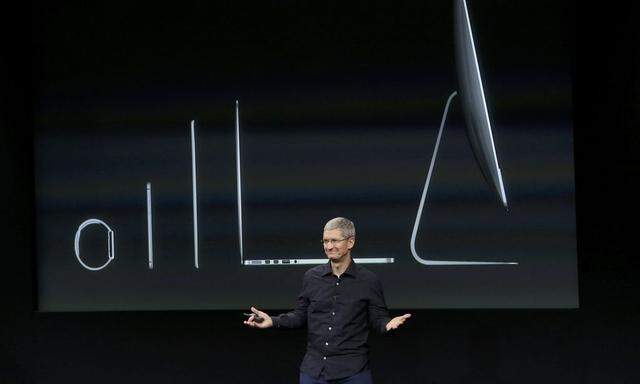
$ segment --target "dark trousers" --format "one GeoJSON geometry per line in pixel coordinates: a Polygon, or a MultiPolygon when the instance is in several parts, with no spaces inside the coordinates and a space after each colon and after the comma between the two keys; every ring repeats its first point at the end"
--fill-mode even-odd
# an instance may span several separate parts
{"type": "Polygon", "coordinates": [[[352,376],[335,380],[330,380],[330,381],[320,378],[318,379],[300,371],[300,384],[371,384],[373,383],[371,374],[371,370],[366,369],[352,376]]]}

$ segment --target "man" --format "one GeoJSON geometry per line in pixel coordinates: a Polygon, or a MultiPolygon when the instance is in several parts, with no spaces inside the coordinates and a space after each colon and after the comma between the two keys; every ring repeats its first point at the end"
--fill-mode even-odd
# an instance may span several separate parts
{"type": "Polygon", "coordinates": [[[250,327],[261,328],[298,328],[306,325],[308,329],[307,351],[300,368],[300,384],[345,383],[354,384],[358,383],[367,384],[373,383],[368,366],[368,350],[367,339],[370,328],[382,334],[396,329],[412,315],[408,314],[390,319],[386,306],[382,286],[375,274],[354,262],[351,257],[351,250],[355,243],[355,226],[349,219],[339,217],[331,220],[324,227],[322,243],[329,262],[306,271],[303,280],[303,285],[295,310],[273,317],[253,307],[251,316],[244,323],[250,327]]]}

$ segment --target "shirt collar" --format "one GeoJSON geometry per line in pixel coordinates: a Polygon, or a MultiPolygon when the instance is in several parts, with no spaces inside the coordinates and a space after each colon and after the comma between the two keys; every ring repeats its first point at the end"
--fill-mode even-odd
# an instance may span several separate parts
{"type": "MultiPolygon", "coordinates": [[[[345,271],[344,270],[343,275],[349,275],[353,277],[356,277],[357,273],[357,269],[355,261],[352,258],[349,265],[345,271]]],[[[322,274],[323,276],[332,274],[331,262],[329,260],[324,266],[323,272],[322,274]]]]}

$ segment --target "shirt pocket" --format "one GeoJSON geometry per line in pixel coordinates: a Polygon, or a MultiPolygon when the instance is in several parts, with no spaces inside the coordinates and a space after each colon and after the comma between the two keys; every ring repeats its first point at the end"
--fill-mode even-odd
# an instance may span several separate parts
{"type": "Polygon", "coordinates": [[[355,323],[360,322],[367,318],[368,314],[368,303],[369,301],[367,296],[361,292],[356,291],[339,298],[339,306],[345,315],[345,318],[348,323],[355,323]]]}
{"type": "Polygon", "coordinates": [[[313,298],[310,300],[309,311],[311,313],[326,313],[330,311],[332,307],[332,303],[331,300],[324,298],[313,298]]]}

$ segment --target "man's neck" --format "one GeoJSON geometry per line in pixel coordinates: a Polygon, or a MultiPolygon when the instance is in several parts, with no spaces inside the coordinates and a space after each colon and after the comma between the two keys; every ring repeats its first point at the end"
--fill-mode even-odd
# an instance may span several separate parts
{"type": "Polygon", "coordinates": [[[350,254],[346,254],[341,260],[331,260],[330,264],[331,262],[332,273],[337,276],[340,277],[343,272],[347,269],[351,262],[351,258],[350,254]]]}

